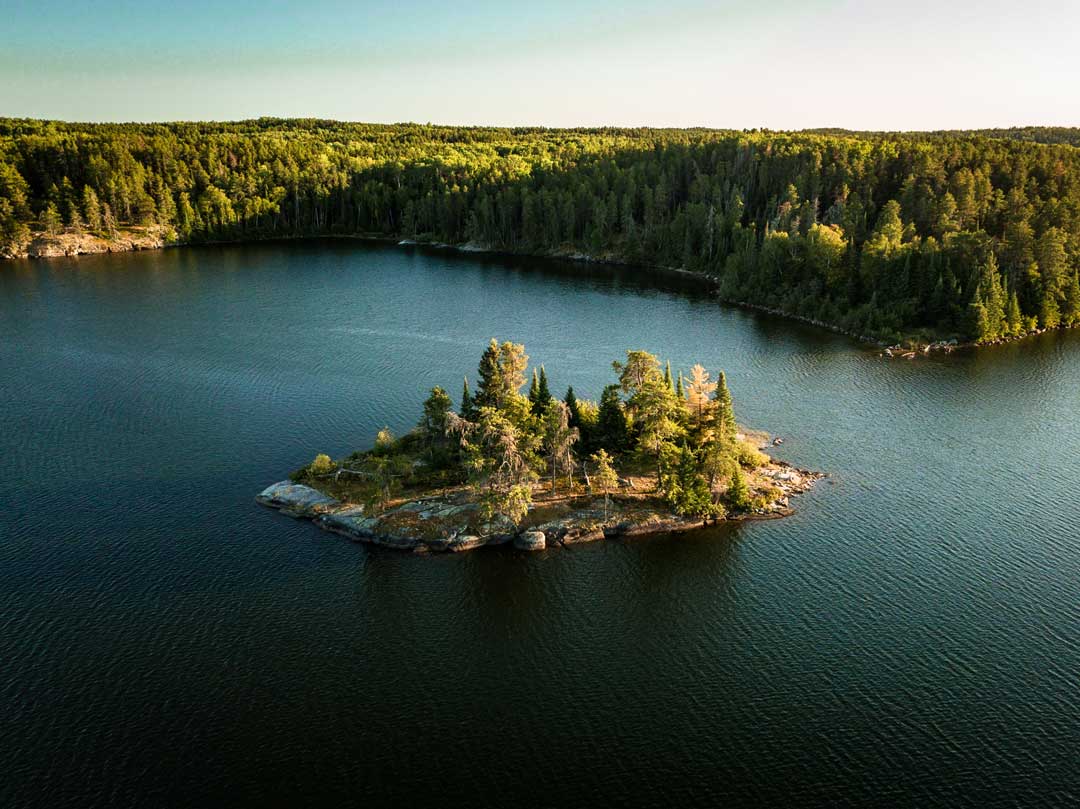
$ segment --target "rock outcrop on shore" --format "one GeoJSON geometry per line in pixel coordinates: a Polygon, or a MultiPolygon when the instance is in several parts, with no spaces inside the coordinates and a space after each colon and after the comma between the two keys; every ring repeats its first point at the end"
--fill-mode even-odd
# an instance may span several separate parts
{"type": "MultiPolygon", "coordinates": [[[[283,480],[266,488],[255,500],[292,517],[310,519],[320,528],[362,543],[419,553],[462,552],[489,545],[513,544],[516,548],[529,552],[592,541],[694,530],[712,524],[699,518],[687,518],[657,508],[656,502],[634,498],[611,497],[606,507],[603,497],[584,495],[553,504],[537,504],[519,527],[501,519],[483,521],[478,506],[464,490],[406,501],[376,515],[367,514],[364,506],[342,502],[311,487],[283,480]]],[[[734,519],[767,519],[791,514],[789,497],[807,490],[824,475],[799,470],[776,461],[761,472],[784,494],[766,508],[734,519]]]]}
{"type": "Polygon", "coordinates": [[[118,230],[114,236],[107,238],[93,233],[72,231],[50,235],[43,232],[36,232],[28,243],[14,254],[3,256],[7,258],[54,258],[90,254],[159,249],[176,240],[173,229],[160,226],[142,227],[129,227],[118,230]]]}

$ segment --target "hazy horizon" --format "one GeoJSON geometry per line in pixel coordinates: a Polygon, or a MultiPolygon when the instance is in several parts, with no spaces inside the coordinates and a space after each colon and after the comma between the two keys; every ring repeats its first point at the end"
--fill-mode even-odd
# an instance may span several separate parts
{"type": "Polygon", "coordinates": [[[519,9],[484,1],[445,5],[422,0],[400,4],[324,2],[313,5],[242,0],[222,9],[205,0],[184,5],[116,0],[99,4],[17,0],[8,9],[5,47],[0,50],[0,116],[87,122],[233,121],[262,117],[313,118],[384,123],[411,121],[448,125],[747,129],[840,128],[863,131],[930,131],[1080,124],[1080,100],[1072,90],[1080,76],[1072,35],[1080,26],[1080,9],[1039,0],[1022,9],[1005,2],[936,4],[923,0],[899,4],[842,0],[779,1],[765,10],[736,3],[677,0],[663,10],[641,0],[572,4],[564,0],[519,9]]]}
{"type": "Polygon", "coordinates": [[[706,125],[622,124],[554,125],[542,123],[512,124],[467,123],[413,120],[380,120],[350,119],[319,116],[302,116],[256,115],[242,118],[126,119],[71,119],[67,118],[0,114],[0,119],[52,122],[75,126],[84,125],[162,125],[208,123],[225,125],[265,120],[300,121],[322,121],[350,125],[395,126],[426,126],[446,128],[508,129],[542,129],[558,131],[609,129],[630,130],[639,129],[732,132],[788,132],[792,133],[832,131],[859,134],[930,134],[954,132],[972,132],[1031,129],[1080,129],[1080,124],[1044,124],[1014,123],[996,126],[964,128],[886,129],[864,129],[825,125],[816,127],[782,128],[749,125],[716,127],[706,125]]]}

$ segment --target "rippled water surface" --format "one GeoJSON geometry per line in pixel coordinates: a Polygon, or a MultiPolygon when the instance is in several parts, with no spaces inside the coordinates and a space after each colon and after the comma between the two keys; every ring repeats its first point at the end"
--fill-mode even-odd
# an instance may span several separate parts
{"type": "Polygon", "coordinates": [[[913,362],[887,361],[845,338],[719,306],[697,290],[630,272],[422,253],[344,241],[181,250],[0,266],[0,806],[594,805],[659,806],[745,804],[1076,805],[1080,789],[1080,334],[1051,335],[1011,346],[913,362]],[[253,494],[322,450],[336,456],[368,444],[381,426],[408,430],[426,389],[441,383],[455,396],[492,335],[525,343],[533,361],[545,363],[555,389],[596,397],[625,348],[644,347],[687,369],[694,361],[727,370],[742,420],[786,437],[778,456],[831,474],[788,519],[673,538],[595,544],[527,556],[506,548],[428,559],[358,546],[254,505],[253,494]]]}

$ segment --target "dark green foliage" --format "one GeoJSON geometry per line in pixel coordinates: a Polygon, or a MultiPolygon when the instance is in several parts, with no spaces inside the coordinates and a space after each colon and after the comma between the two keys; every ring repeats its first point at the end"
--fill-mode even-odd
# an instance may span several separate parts
{"type": "Polygon", "coordinates": [[[443,388],[436,386],[431,391],[430,395],[423,405],[423,415],[417,427],[417,432],[424,446],[428,462],[434,467],[438,468],[446,466],[454,461],[453,445],[447,434],[452,404],[450,397],[443,388]]]}
{"type": "Polygon", "coordinates": [[[662,476],[661,487],[664,497],[675,512],[681,515],[707,518],[721,516],[724,511],[723,506],[714,502],[709,486],[701,470],[700,465],[693,452],[684,446],[677,453],[670,466],[662,476]]]}
{"type": "Polygon", "coordinates": [[[599,404],[595,441],[595,447],[604,449],[612,455],[616,457],[629,449],[629,438],[627,420],[623,405],[619,394],[621,386],[612,384],[604,388],[599,404]]]}
{"type": "Polygon", "coordinates": [[[539,382],[537,370],[534,367],[533,371],[528,394],[528,398],[532,412],[539,415],[543,411],[539,396],[539,382]]]}
{"type": "Polygon", "coordinates": [[[504,397],[503,380],[500,368],[498,343],[493,337],[481,358],[478,370],[478,388],[472,403],[476,409],[484,407],[499,407],[504,397]]]}
{"type": "Polygon", "coordinates": [[[579,457],[586,458],[592,455],[595,449],[594,440],[595,426],[586,422],[583,418],[580,407],[572,386],[569,386],[563,401],[569,414],[569,426],[579,431],[579,440],[576,447],[579,457]]]}
{"type": "Polygon", "coordinates": [[[542,364],[539,373],[539,381],[537,393],[537,404],[541,410],[546,410],[548,406],[553,400],[549,387],[546,371],[542,364]]]}
{"type": "Polygon", "coordinates": [[[736,464],[734,466],[727,494],[728,507],[733,511],[737,512],[746,510],[751,506],[750,494],[740,465],[736,464]]]}
{"type": "MultiPolygon", "coordinates": [[[[291,235],[359,234],[478,244],[513,252],[574,251],[713,274],[726,298],[759,304],[891,341],[902,336],[954,336],[986,339],[1041,325],[1068,324],[1064,308],[1080,259],[1080,131],[1061,128],[899,134],[885,133],[603,129],[555,130],[351,124],[330,121],[265,119],[232,123],[84,124],[0,118],[0,255],[25,251],[29,229],[57,233],[65,224],[115,236],[117,227],[156,223],[172,227],[182,241],[238,240],[291,235]],[[991,254],[996,260],[1004,317],[999,321],[993,286],[985,271],[991,254]]],[[[481,378],[477,396],[488,394],[481,378]]]]}
{"type": "Polygon", "coordinates": [[[731,440],[736,436],[737,426],[732,398],[727,385],[726,375],[722,370],[719,375],[715,399],[717,408],[716,419],[720,435],[726,439],[731,440]]]}
{"type": "Polygon", "coordinates": [[[468,379],[466,376],[464,380],[459,412],[462,418],[470,421],[474,421],[476,417],[475,409],[469,387],[468,379]]]}

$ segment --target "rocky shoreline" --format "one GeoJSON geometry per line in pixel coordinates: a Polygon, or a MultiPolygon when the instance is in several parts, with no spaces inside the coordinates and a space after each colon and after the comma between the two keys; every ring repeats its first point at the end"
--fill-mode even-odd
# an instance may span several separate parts
{"type": "MultiPolygon", "coordinates": [[[[466,489],[438,492],[401,502],[375,516],[366,514],[363,505],[342,502],[310,486],[285,480],[271,485],[256,496],[257,502],[292,517],[311,520],[317,527],[361,543],[417,553],[463,552],[486,546],[512,545],[523,551],[537,551],[581,543],[658,534],[679,533],[704,528],[718,522],[682,517],[664,509],[655,500],[631,495],[611,496],[606,515],[603,497],[583,495],[555,503],[537,502],[520,527],[499,519],[484,523],[478,505],[466,489]]],[[[758,470],[782,495],[762,509],[717,521],[722,522],[777,518],[793,514],[789,498],[809,490],[824,474],[798,469],[778,460],[758,470]]]]}
{"type": "Polygon", "coordinates": [[[175,234],[171,229],[160,226],[151,226],[143,228],[123,228],[111,239],[89,232],[67,232],[50,235],[41,232],[35,233],[23,251],[5,258],[28,258],[32,259],[68,257],[82,255],[161,249],[174,243],[175,234]]]}

